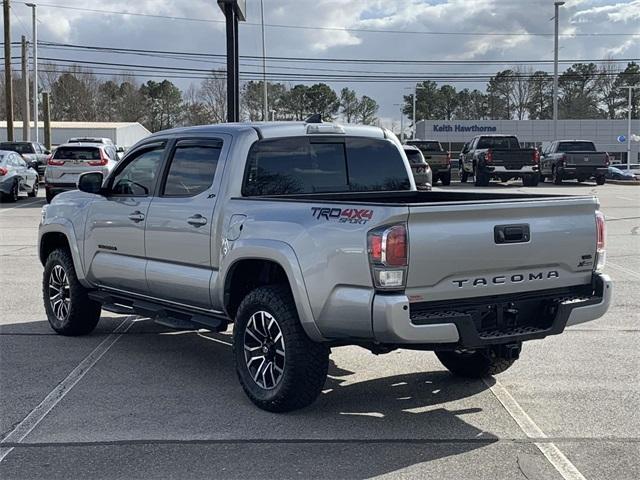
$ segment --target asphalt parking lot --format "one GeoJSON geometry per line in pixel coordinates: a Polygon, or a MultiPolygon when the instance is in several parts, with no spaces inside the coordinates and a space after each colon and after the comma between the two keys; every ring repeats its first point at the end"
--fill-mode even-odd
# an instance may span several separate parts
{"type": "MultiPolygon", "coordinates": [[[[21,200],[17,203],[0,205],[0,478],[124,478],[374,478],[503,479],[640,479],[640,187],[570,183],[563,186],[541,185],[534,191],[598,195],[608,220],[608,273],[615,281],[615,302],[604,318],[568,329],[563,335],[525,344],[520,361],[496,380],[472,381],[450,377],[431,352],[397,351],[380,357],[355,347],[334,348],[328,381],[320,400],[305,410],[279,416],[258,410],[246,399],[234,374],[228,334],[170,331],[147,320],[106,314],[93,335],[77,338],[58,337],[48,327],[41,299],[41,266],[36,254],[37,229],[43,198],[21,200]]],[[[520,183],[492,186],[497,190],[520,190],[520,183]]]]}

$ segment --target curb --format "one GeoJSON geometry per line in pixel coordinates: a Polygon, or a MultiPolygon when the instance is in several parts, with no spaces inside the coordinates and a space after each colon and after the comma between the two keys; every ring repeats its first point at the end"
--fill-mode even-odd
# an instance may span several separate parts
{"type": "Polygon", "coordinates": [[[640,185],[640,181],[634,180],[636,181],[630,181],[612,180],[606,179],[606,184],[622,185],[633,186],[638,186],[640,185]]]}

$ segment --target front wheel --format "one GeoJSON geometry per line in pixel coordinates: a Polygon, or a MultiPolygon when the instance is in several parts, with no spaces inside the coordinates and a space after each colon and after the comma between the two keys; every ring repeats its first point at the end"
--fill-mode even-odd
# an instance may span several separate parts
{"type": "Polygon", "coordinates": [[[499,374],[507,370],[515,361],[516,357],[507,358],[499,349],[491,348],[481,349],[470,352],[446,351],[436,351],[435,354],[440,361],[449,371],[455,375],[470,378],[481,378],[486,376],[499,374]]]}
{"type": "Polygon", "coordinates": [[[234,357],[238,378],[245,392],[251,401],[261,409],[273,412],[287,412],[303,408],[314,402],[321,392],[327,376],[329,356],[329,350],[324,344],[313,342],[306,334],[301,326],[293,298],[288,288],[281,285],[258,287],[247,295],[239,306],[234,327],[234,357]]]}
{"type": "Polygon", "coordinates": [[[28,193],[28,196],[32,198],[35,197],[37,197],[39,185],[39,180],[37,177],[35,181],[34,180],[34,185],[31,192],[28,193]]]}
{"type": "Polygon", "coordinates": [[[6,194],[4,193],[0,194],[2,195],[2,199],[3,201],[14,202],[18,201],[19,197],[19,185],[18,181],[14,181],[10,188],[9,192],[6,194]]]}
{"type": "Polygon", "coordinates": [[[451,173],[450,171],[444,174],[440,174],[440,180],[443,186],[449,186],[451,182],[451,173]]]}
{"type": "Polygon", "coordinates": [[[469,175],[467,172],[462,169],[461,171],[460,178],[460,182],[462,183],[466,183],[468,179],[469,175]]]}
{"type": "Polygon", "coordinates": [[[45,265],[43,277],[43,297],[45,309],[50,325],[54,331],[62,335],[73,336],[85,335],[93,331],[100,319],[101,305],[88,297],[88,291],[78,281],[71,256],[67,249],[56,249],[48,257],[45,265]]]}
{"type": "Polygon", "coordinates": [[[555,185],[562,185],[563,180],[563,176],[562,171],[561,171],[557,168],[554,167],[552,171],[552,180],[555,185]]]}

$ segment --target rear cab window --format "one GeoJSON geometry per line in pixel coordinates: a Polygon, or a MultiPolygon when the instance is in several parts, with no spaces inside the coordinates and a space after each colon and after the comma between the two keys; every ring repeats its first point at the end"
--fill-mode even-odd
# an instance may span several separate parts
{"type": "Polygon", "coordinates": [[[304,137],[297,137],[260,140],[254,144],[249,152],[242,192],[244,196],[281,195],[315,193],[359,192],[379,190],[410,190],[410,182],[404,161],[395,144],[388,140],[359,137],[304,137]]]}
{"type": "Polygon", "coordinates": [[[489,148],[497,150],[519,150],[520,146],[517,138],[512,136],[507,136],[505,137],[480,137],[477,146],[478,149],[485,149],[489,148]]]}
{"type": "Polygon", "coordinates": [[[587,141],[581,142],[574,141],[570,142],[560,142],[558,149],[559,152],[595,152],[596,150],[595,145],[591,142],[587,141]]]}
{"type": "Polygon", "coordinates": [[[430,153],[439,152],[443,152],[443,149],[440,143],[436,141],[411,141],[406,143],[415,146],[419,148],[423,152],[432,152],[430,153]]]}
{"type": "Polygon", "coordinates": [[[7,142],[2,142],[0,145],[0,150],[8,150],[16,152],[22,154],[31,154],[35,153],[32,143],[7,142]]]}

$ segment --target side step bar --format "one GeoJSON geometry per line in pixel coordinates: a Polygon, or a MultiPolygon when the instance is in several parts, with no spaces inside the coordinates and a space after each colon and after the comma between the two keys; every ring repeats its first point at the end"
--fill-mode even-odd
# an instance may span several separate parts
{"type": "Polygon", "coordinates": [[[122,295],[118,295],[102,291],[93,291],[88,294],[91,299],[102,304],[102,309],[119,314],[135,314],[150,318],[160,325],[180,330],[195,330],[203,328],[218,332],[225,331],[229,323],[229,319],[223,315],[194,313],[178,307],[148,301],[122,295]]]}

